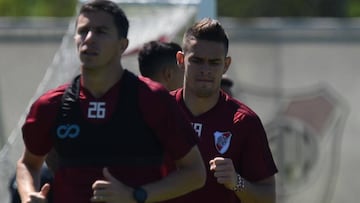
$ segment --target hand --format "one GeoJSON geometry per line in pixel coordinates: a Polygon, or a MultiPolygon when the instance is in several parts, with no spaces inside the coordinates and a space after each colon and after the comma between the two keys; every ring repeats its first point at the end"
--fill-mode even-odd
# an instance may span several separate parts
{"type": "Polygon", "coordinates": [[[237,183],[237,174],[234,167],[232,160],[228,158],[219,157],[215,157],[215,158],[209,161],[210,167],[210,171],[214,171],[214,176],[217,180],[218,183],[223,184],[227,188],[232,190],[236,185],[237,183]]]}
{"type": "Polygon", "coordinates": [[[123,184],[110,174],[108,168],[104,168],[103,170],[103,174],[106,180],[98,180],[94,182],[92,186],[93,192],[93,197],[91,198],[91,202],[101,202],[114,203],[118,202],[127,203],[127,202],[131,203],[135,202],[132,196],[132,191],[133,189],[123,184]]]}
{"type": "Polygon", "coordinates": [[[50,190],[50,185],[51,184],[48,183],[44,184],[39,192],[34,192],[29,194],[29,199],[25,202],[28,203],[46,203],[47,201],[46,197],[50,190]]]}

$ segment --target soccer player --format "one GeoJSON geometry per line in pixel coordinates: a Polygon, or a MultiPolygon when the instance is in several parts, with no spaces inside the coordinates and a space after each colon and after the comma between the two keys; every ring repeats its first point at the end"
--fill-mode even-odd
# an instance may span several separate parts
{"type": "Polygon", "coordinates": [[[240,101],[221,91],[221,85],[222,77],[230,67],[231,59],[228,55],[229,40],[220,22],[215,19],[205,18],[196,23],[185,32],[182,46],[183,52],[177,52],[177,62],[184,70],[184,81],[183,88],[171,92],[180,106],[189,118],[200,139],[199,146],[204,163],[207,167],[207,178],[205,186],[171,202],[219,202],[226,203],[251,202],[272,203],[276,200],[275,183],[275,175],[277,171],[268,143],[267,137],[264,128],[260,119],[254,111],[240,101]]]}
{"type": "Polygon", "coordinates": [[[53,202],[58,203],[114,202],[129,203],[158,202],[176,197],[202,187],[205,181],[205,168],[197,145],[198,137],[183,113],[164,87],[144,77],[136,76],[121,65],[121,57],[128,45],[128,19],[122,10],[116,3],[106,0],[92,0],[83,4],[76,19],[75,40],[80,61],[80,74],[69,84],[62,85],[43,94],[33,103],[22,128],[25,149],[17,164],[17,183],[22,202],[46,202],[46,198],[51,186],[53,190],[53,202]],[[53,184],[40,185],[39,174],[47,155],[54,148],[58,157],[58,165],[55,169],[53,184]],[[178,169],[169,174],[163,174],[164,157],[171,157],[178,169]]]}

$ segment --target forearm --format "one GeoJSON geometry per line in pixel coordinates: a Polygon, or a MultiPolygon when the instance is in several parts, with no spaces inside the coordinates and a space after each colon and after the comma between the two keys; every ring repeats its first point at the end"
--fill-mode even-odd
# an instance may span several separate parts
{"type": "Polygon", "coordinates": [[[40,190],[40,178],[41,168],[45,158],[45,156],[38,156],[33,154],[26,149],[24,153],[17,163],[16,175],[16,179],[19,193],[21,198],[23,201],[28,199],[30,194],[40,190]]]}
{"type": "Polygon", "coordinates": [[[197,147],[193,147],[185,156],[176,162],[177,169],[165,177],[160,180],[140,186],[141,188],[134,189],[124,184],[111,175],[107,168],[103,168],[103,174],[106,180],[97,180],[92,184],[93,194],[94,194],[91,199],[94,202],[103,202],[108,200],[112,200],[112,202],[135,202],[135,199],[142,202],[143,201],[147,203],[159,202],[178,197],[201,187],[205,184],[206,176],[206,170],[199,151],[197,147]]]}
{"type": "MultiPolygon", "coordinates": [[[[205,167],[202,161],[199,161],[199,159],[196,159],[196,163],[194,163],[183,165],[178,165],[178,169],[170,174],[166,177],[159,181],[142,186],[148,193],[148,198],[146,202],[155,202],[162,201],[174,198],[183,195],[192,191],[201,188],[205,184],[206,174],[205,167]]],[[[201,158],[200,154],[197,149],[192,152],[201,158]]]]}
{"type": "Polygon", "coordinates": [[[236,193],[236,194],[241,201],[245,203],[275,203],[276,201],[276,194],[275,179],[273,176],[264,183],[256,183],[250,182],[245,180],[244,188],[234,192],[236,193]]]}
{"type": "Polygon", "coordinates": [[[40,169],[30,168],[27,166],[20,160],[17,164],[16,176],[16,180],[19,193],[20,196],[22,200],[26,199],[30,193],[34,192],[39,190],[40,184],[40,169]]]}
{"type": "Polygon", "coordinates": [[[198,189],[203,186],[202,181],[199,177],[202,175],[198,173],[197,170],[191,170],[185,169],[176,171],[160,181],[150,184],[144,186],[144,188],[148,193],[148,198],[147,202],[155,202],[162,201],[174,198],[185,194],[194,190],[198,189]]]}

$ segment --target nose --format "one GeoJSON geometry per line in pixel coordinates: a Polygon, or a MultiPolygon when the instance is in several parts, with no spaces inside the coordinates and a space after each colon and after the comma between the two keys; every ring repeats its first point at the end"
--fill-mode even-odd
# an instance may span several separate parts
{"type": "Polygon", "coordinates": [[[94,37],[94,35],[92,31],[88,31],[84,37],[84,41],[89,41],[93,39],[94,37]]]}
{"type": "Polygon", "coordinates": [[[211,67],[209,63],[205,62],[200,66],[200,72],[203,74],[209,74],[210,71],[211,73],[211,67]]]}

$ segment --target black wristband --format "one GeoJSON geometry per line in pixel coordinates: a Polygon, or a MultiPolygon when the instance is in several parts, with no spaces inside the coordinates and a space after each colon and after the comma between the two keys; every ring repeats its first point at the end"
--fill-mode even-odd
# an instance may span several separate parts
{"type": "Polygon", "coordinates": [[[144,188],[138,187],[134,189],[133,193],[133,197],[136,201],[138,203],[145,203],[145,202],[147,198],[147,192],[143,189],[144,188]]]}

